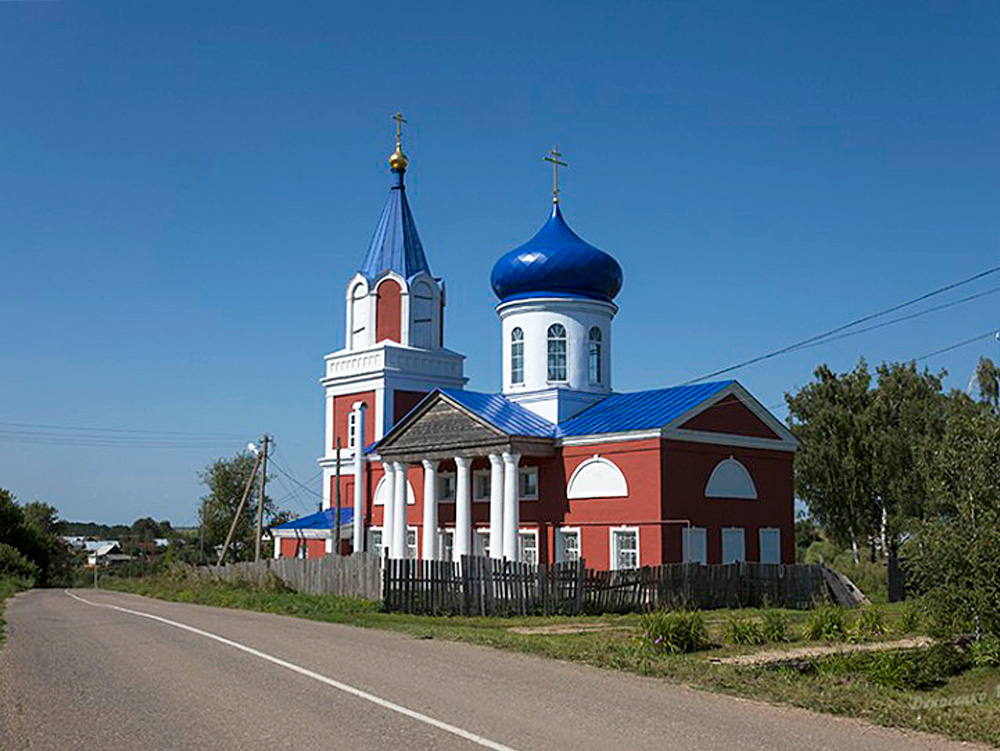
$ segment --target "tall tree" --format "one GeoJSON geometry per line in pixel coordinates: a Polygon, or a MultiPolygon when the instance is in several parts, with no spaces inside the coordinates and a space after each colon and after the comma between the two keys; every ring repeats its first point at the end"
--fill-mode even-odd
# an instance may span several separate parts
{"type": "Polygon", "coordinates": [[[972,630],[1000,635],[1000,421],[988,406],[957,398],[951,402],[944,436],[931,473],[934,502],[924,520],[915,525],[915,533],[903,548],[904,562],[918,588],[927,594],[926,601],[939,626],[950,631],[972,630]]]}
{"type": "Polygon", "coordinates": [[[859,543],[865,542],[878,527],[878,512],[872,505],[872,430],[869,422],[872,397],[870,392],[871,376],[863,358],[852,371],[838,375],[825,365],[820,365],[815,372],[815,380],[793,394],[786,394],[790,427],[802,444],[795,461],[795,486],[797,496],[808,505],[811,515],[834,541],[852,547],[857,561],[859,543]]]}
{"type": "Polygon", "coordinates": [[[990,358],[984,356],[980,358],[975,371],[975,377],[979,387],[981,401],[991,407],[994,412],[1000,411],[1000,370],[990,358]]]}
{"type": "MultiPolygon", "coordinates": [[[[227,533],[239,507],[239,503],[255,463],[254,457],[249,452],[242,452],[229,459],[220,459],[207,466],[199,475],[202,483],[207,486],[209,493],[203,497],[198,516],[203,527],[205,549],[209,558],[213,558],[211,551],[224,543],[227,533]]],[[[236,527],[231,545],[233,560],[244,560],[252,557],[254,552],[255,518],[259,488],[259,477],[254,482],[236,527]]],[[[265,522],[269,524],[276,512],[276,507],[270,497],[265,497],[264,508],[265,522]]]]}

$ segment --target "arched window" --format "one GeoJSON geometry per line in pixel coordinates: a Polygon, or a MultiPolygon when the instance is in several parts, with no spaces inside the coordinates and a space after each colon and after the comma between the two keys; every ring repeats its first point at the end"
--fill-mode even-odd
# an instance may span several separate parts
{"type": "Polygon", "coordinates": [[[740,462],[731,457],[719,462],[713,470],[706,485],[705,496],[709,498],[725,498],[754,500],[758,497],[755,485],[748,469],[740,462]]]}
{"type": "Polygon", "coordinates": [[[589,333],[588,354],[588,367],[589,381],[591,384],[600,385],[602,381],[601,352],[601,342],[602,338],[601,331],[597,326],[591,328],[589,333]]]}
{"type": "Polygon", "coordinates": [[[350,337],[350,348],[359,348],[366,345],[366,330],[368,326],[368,292],[367,287],[362,281],[352,287],[351,296],[351,307],[352,315],[350,337]]]}
{"type": "Polygon", "coordinates": [[[561,324],[555,323],[548,328],[547,337],[547,345],[548,359],[547,368],[549,381],[567,381],[567,335],[565,327],[561,324]]]}
{"type": "Polygon", "coordinates": [[[415,284],[411,295],[412,325],[410,334],[411,346],[428,349],[433,346],[433,294],[429,284],[421,281],[415,284]]]}
{"type": "Polygon", "coordinates": [[[524,382],[524,336],[521,328],[517,327],[512,330],[511,335],[510,365],[511,373],[511,382],[514,384],[520,384],[524,382]]]}

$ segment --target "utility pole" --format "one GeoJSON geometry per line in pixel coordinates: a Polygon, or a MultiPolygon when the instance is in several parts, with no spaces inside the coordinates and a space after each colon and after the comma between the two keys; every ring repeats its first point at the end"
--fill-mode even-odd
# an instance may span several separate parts
{"type": "Polygon", "coordinates": [[[262,438],[261,480],[258,503],[256,526],[255,547],[255,562],[260,561],[261,551],[261,545],[262,527],[264,504],[266,485],[266,477],[267,459],[269,447],[270,437],[265,433],[262,438]]]}
{"type": "Polygon", "coordinates": [[[334,551],[336,555],[340,555],[341,521],[341,491],[340,482],[341,450],[341,440],[338,436],[336,443],[335,483],[335,493],[336,505],[334,551]]]}
{"type": "Polygon", "coordinates": [[[256,472],[262,457],[258,454],[246,484],[244,492],[232,521],[222,550],[218,559],[217,566],[222,564],[244,506],[250,491],[256,478],[256,472]]]}
{"type": "Polygon", "coordinates": [[[203,497],[201,510],[200,537],[199,545],[200,555],[199,562],[201,565],[205,565],[206,561],[204,545],[205,516],[206,512],[206,502],[203,497]]]}

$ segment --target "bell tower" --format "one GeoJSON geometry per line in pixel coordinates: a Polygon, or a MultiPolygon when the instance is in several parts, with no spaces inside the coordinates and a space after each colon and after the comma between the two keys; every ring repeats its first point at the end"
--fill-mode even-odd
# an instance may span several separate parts
{"type": "Polygon", "coordinates": [[[444,348],[445,284],[431,272],[406,195],[404,178],[409,162],[402,149],[402,114],[396,113],[396,148],[388,160],[393,182],[368,249],[359,268],[346,284],[344,348],[326,356],[323,383],[326,392],[325,409],[324,452],[318,461],[324,472],[324,508],[330,508],[337,442],[340,438],[342,473],[352,464],[356,452],[380,438],[426,394],[436,388],[464,388],[464,356],[444,348]]]}

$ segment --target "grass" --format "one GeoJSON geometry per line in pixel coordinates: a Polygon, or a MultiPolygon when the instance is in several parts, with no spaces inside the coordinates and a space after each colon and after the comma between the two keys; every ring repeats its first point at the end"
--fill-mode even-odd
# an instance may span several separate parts
{"type": "MultiPolygon", "coordinates": [[[[194,585],[186,581],[163,578],[106,580],[107,587],[168,600],[259,611],[405,633],[413,636],[470,643],[662,678],[699,688],[824,712],[862,718],[879,724],[935,732],[963,740],[987,742],[1000,746],[1000,667],[975,667],[951,676],[941,675],[935,686],[921,691],[903,687],[908,681],[895,678],[912,670],[905,656],[841,658],[837,657],[800,661],[789,667],[744,666],[714,663],[708,658],[755,651],[761,648],[733,643],[690,654],[662,654],[648,648],[641,638],[640,614],[572,617],[471,618],[414,616],[381,612],[378,603],[347,598],[313,596],[285,591],[261,591],[242,587],[194,585]],[[604,629],[569,634],[519,633],[510,629],[519,626],[550,626],[571,624],[604,625],[604,629]]],[[[736,611],[709,611],[701,614],[709,642],[722,644],[728,624],[733,622],[765,624],[778,618],[785,626],[774,629],[787,639],[786,646],[810,645],[801,635],[816,612],[749,608],[736,611]]],[[[894,603],[879,607],[878,630],[887,632],[885,636],[867,635],[867,640],[896,639],[913,629],[912,606],[894,603]]],[[[849,626],[861,615],[848,613],[846,620],[849,626]]],[[[769,643],[764,649],[782,648],[782,644],[769,643]]]]}
{"type": "Polygon", "coordinates": [[[18,592],[30,587],[30,583],[15,578],[7,577],[2,577],[0,580],[0,645],[2,645],[4,638],[3,604],[5,600],[18,592]]]}

